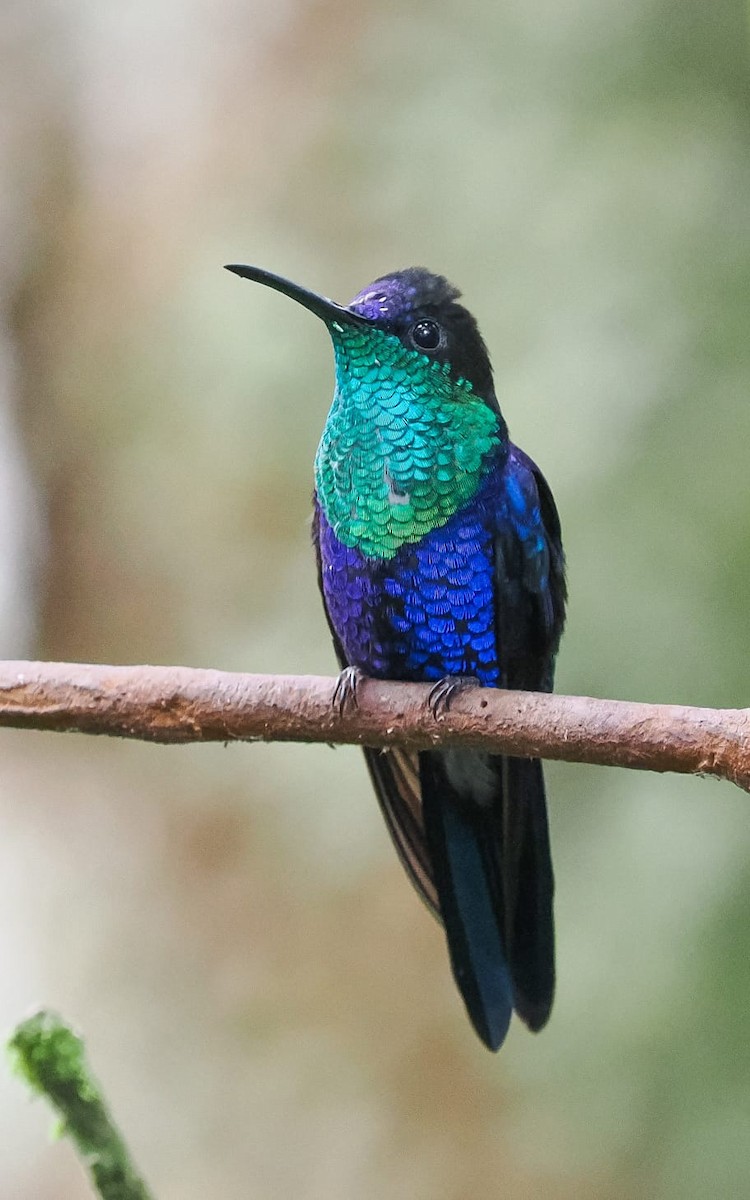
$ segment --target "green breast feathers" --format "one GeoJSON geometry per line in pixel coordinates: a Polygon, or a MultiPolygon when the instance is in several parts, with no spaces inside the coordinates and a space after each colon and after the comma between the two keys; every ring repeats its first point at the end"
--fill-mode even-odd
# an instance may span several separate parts
{"type": "Polygon", "coordinates": [[[357,327],[331,328],[336,360],[336,391],[315,460],[315,481],[319,501],[339,541],[371,557],[391,559],[403,544],[413,542],[442,525],[473,497],[481,482],[487,458],[501,440],[497,417],[464,380],[452,380],[448,368],[405,348],[395,336],[379,332],[375,348],[371,330],[365,336],[357,327]]]}

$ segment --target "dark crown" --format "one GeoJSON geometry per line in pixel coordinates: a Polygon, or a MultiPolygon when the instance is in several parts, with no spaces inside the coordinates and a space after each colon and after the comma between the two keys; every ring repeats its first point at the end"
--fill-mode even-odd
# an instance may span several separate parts
{"type": "Polygon", "coordinates": [[[444,277],[433,274],[423,267],[412,267],[380,277],[360,291],[348,307],[372,321],[397,319],[417,310],[440,307],[458,299],[461,292],[444,277]]]}

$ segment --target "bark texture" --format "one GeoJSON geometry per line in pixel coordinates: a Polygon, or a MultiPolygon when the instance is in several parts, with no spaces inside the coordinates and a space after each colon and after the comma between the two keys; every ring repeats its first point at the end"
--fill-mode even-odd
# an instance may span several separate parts
{"type": "Polygon", "coordinates": [[[510,754],[665,772],[714,775],[750,791],[750,710],[702,708],[476,688],[459,691],[448,710],[435,719],[427,705],[428,685],[363,680],[357,690],[357,702],[341,710],[332,703],[336,680],[327,677],[253,675],[181,667],[119,666],[7,661],[0,664],[0,726],[117,736],[164,743],[253,740],[341,743],[384,747],[396,744],[415,749],[457,744],[510,754]]]}

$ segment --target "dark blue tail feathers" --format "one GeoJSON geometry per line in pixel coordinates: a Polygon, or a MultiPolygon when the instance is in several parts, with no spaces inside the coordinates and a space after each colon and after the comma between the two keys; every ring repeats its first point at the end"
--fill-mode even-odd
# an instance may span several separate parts
{"type": "Polygon", "coordinates": [[[474,811],[455,794],[448,780],[439,753],[427,752],[419,755],[424,827],[454,976],[477,1034],[490,1050],[497,1051],[505,1040],[513,1009],[513,990],[504,944],[502,914],[499,910],[500,900],[487,857],[485,814],[474,811]]]}
{"type": "Polygon", "coordinates": [[[478,757],[478,769],[486,779],[489,766],[496,781],[495,794],[481,804],[455,790],[439,751],[419,754],[424,828],[454,975],[477,1034],[491,1050],[497,1050],[506,1036],[513,1008],[532,1031],[540,1029],[548,1019],[554,992],[554,934],[552,908],[553,884],[542,767],[537,760],[478,757]]]}

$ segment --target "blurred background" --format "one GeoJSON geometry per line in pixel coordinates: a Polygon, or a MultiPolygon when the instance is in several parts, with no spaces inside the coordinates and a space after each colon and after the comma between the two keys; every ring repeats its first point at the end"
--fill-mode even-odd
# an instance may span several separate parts
{"type": "MultiPolygon", "coordinates": [[[[343,301],[386,270],[422,263],[458,282],[492,349],[499,395],[514,438],[540,462],[558,497],[568,553],[572,603],[557,676],[560,691],[716,706],[748,705],[750,171],[747,12],[740,0],[403,0],[353,6],[343,0],[155,0],[4,3],[0,31],[0,654],[86,661],[177,663],[256,671],[334,673],[308,539],[312,460],[332,389],[332,356],[323,327],[287,300],[222,272],[225,261],[257,262],[343,301]]],[[[558,887],[559,989],[552,1023],[538,1039],[516,1027],[496,1059],[473,1036],[450,978],[442,936],[398,867],[357,752],[293,746],[172,748],[5,731],[0,740],[0,1023],[6,1032],[37,1003],[57,1007],[85,1032],[94,1065],[159,1200],[317,1198],[425,1200],[744,1196],[750,1193],[750,810],[745,796],[720,783],[554,764],[548,770],[558,887]]],[[[15,1200],[79,1200],[91,1194],[68,1145],[48,1145],[49,1113],[4,1072],[0,1081],[0,1191],[15,1200]]]]}

